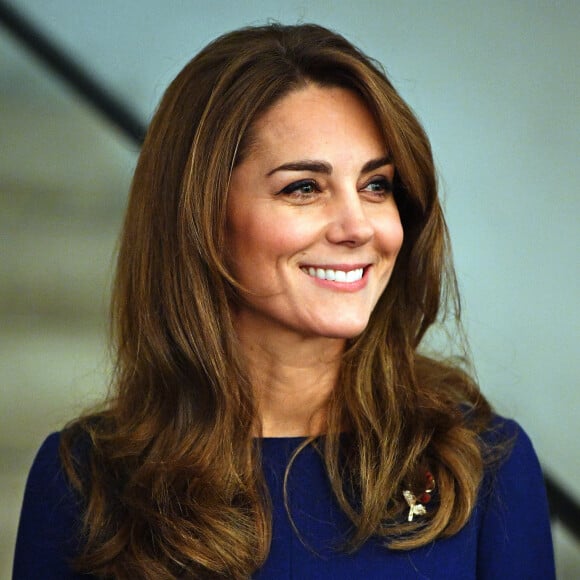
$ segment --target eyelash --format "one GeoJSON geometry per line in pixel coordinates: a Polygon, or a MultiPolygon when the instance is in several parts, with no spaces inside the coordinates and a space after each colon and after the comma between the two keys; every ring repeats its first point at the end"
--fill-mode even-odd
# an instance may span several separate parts
{"type": "Polygon", "coordinates": [[[378,185],[381,187],[381,191],[372,191],[372,193],[380,195],[381,197],[385,197],[389,195],[393,192],[393,184],[389,179],[385,178],[374,178],[366,184],[365,189],[372,185],[378,185]]]}
{"type": "Polygon", "coordinates": [[[304,179],[292,183],[283,188],[278,194],[291,195],[298,197],[306,198],[312,196],[312,194],[317,193],[321,191],[316,182],[316,181],[309,179],[304,179]],[[310,192],[298,191],[306,187],[312,187],[310,192]]]}
{"type": "MultiPolygon", "coordinates": [[[[280,190],[278,194],[292,196],[303,199],[310,199],[315,193],[319,193],[321,190],[316,181],[311,179],[304,179],[292,183],[280,190]],[[302,190],[308,186],[311,190],[306,192],[302,190]]],[[[369,192],[379,197],[386,197],[393,192],[393,185],[391,181],[383,177],[371,179],[363,188],[363,191],[371,186],[376,185],[380,186],[381,190],[379,191],[374,190],[369,192]]]]}

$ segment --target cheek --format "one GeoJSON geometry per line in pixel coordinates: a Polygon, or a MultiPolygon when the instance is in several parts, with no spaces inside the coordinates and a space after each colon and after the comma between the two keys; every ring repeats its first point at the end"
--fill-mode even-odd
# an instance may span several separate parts
{"type": "Polygon", "coordinates": [[[280,221],[262,212],[250,212],[233,216],[228,225],[228,251],[234,272],[238,277],[249,283],[253,277],[258,276],[262,277],[270,275],[276,267],[278,260],[286,255],[294,242],[292,233],[289,229],[282,226],[280,221]]]}
{"type": "Polygon", "coordinates": [[[260,253],[272,260],[279,258],[290,257],[306,247],[313,236],[313,228],[306,219],[296,219],[284,212],[277,212],[270,209],[266,211],[256,212],[251,216],[247,216],[236,229],[236,237],[240,245],[252,249],[254,253],[260,253]]]}
{"type": "Polygon", "coordinates": [[[380,240],[380,246],[382,251],[389,256],[396,257],[402,247],[404,236],[403,228],[400,219],[396,216],[392,216],[387,220],[383,220],[376,230],[380,240]]]}
{"type": "Polygon", "coordinates": [[[396,249],[397,255],[403,245],[404,237],[404,232],[402,224],[400,220],[398,220],[394,228],[393,235],[393,244],[396,249]]]}

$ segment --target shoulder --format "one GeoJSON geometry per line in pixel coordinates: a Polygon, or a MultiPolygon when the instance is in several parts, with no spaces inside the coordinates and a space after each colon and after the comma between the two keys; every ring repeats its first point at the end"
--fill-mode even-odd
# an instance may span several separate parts
{"type": "Polygon", "coordinates": [[[479,562],[481,577],[486,578],[505,577],[554,578],[554,564],[548,506],[542,471],[530,438],[517,422],[495,416],[490,427],[483,437],[486,446],[495,457],[490,463],[482,483],[479,508],[481,516],[479,551],[479,562]]]}
{"type": "Polygon", "coordinates": [[[60,433],[56,432],[49,435],[44,441],[37,452],[30,471],[29,480],[34,480],[34,476],[41,476],[44,474],[56,475],[60,470],[60,460],[59,456],[60,438],[60,433]]]}
{"type": "Polygon", "coordinates": [[[34,460],[29,473],[26,485],[24,501],[29,502],[40,497],[46,498],[51,495],[58,496],[62,494],[63,497],[69,495],[70,489],[62,468],[59,451],[60,445],[60,433],[53,433],[46,438],[37,453],[34,460]]]}
{"type": "MultiPolygon", "coordinates": [[[[71,485],[66,475],[61,458],[61,446],[65,432],[54,432],[47,437],[41,445],[34,459],[27,479],[26,492],[37,492],[45,494],[61,493],[67,496],[74,495],[71,485]]],[[[73,436],[70,445],[71,461],[78,465],[82,466],[82,471],[85,471],[88,465],[91,448],[89,439],[86,434],[82,433],[73,436]]]]}
{"type": "Polygon", "coordinates": [[[530,438],[524,429],[514,420],[494,415],[488,427],[481,435],[485,453],[490,456],[490,468],[488,472],[492,474],[501,472],[504,477],[515,472],[522,466],[533,466],[541,477],[541,471],[539,462],[530,438]]]}
{"type": "Polygon", "coordinates": [[[80,500],[71,487],[64,473],[60,458],[60,433],[52,433],[44,442],[37,453],[30,470],[26,484],[17,537],[14,564],[14,577],[19,579],[38,578],[74,578],[70,570],[70,562],[78,551],[80,538],[80,500]]]}
{"type": "Polygon", "coordinates": [[[482,485],[482,497],[491,500],[499,494],[505,496],[511,500],[516,498],[508,494],[515,494],[519,498],[518,505],[526,506],[536,502],[546,503],[546,495],[543,475],[540,463],[530,438],[526,432],[516,421],[494,415],[490,426],[482,436],[484,448],[484,454],[487,458],[487,466],[482,485]]]}

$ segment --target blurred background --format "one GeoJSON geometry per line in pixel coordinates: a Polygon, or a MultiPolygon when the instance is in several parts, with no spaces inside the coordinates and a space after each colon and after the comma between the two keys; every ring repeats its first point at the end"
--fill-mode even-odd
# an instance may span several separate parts
{"type": "MultiPolygon", "coordinates": [[[[117,238],[141,135],[166,85],[201,47],[220,34],[240,26],[278,20],[285,23],[316,22],[337,30],[383,64],[394,83],[419,116],[431,138],[439,170],[464,304],[464,319],[481,385],[500,413],[516,418],[532,437],[550,485],[559,578],[577,578],[580,573],[579,521],[580,481],[578,402],[580,319],[579,227],[580,75],[580,3],[573,1],[423,1],[361,0],[357,2],[252,0],[234,5],[227,1],[137,0],[82,2],[70,0],[0,0],[0,578],[9,578],[18,517],[27,471],[44,437],[104,395],[108,386],[107,306],[117,238]],[[84,86],[85,97],[46,63],[60,51],[69,60],[67,72],[84,86]]],[[[522,473],[522,500],[526,501],[526,473],[522,473]]]]}

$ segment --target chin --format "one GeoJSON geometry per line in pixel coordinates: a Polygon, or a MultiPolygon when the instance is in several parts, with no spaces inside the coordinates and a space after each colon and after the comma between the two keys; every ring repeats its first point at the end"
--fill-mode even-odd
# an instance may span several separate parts
{"type": "Polygon", "coordinates": [[[325,329],[321,334],[329,338],[352,339],[360,335],[366,328],[368,324],[368,319],[363,322],[351,322],[339,325],[335,324],[325,329]]]}

